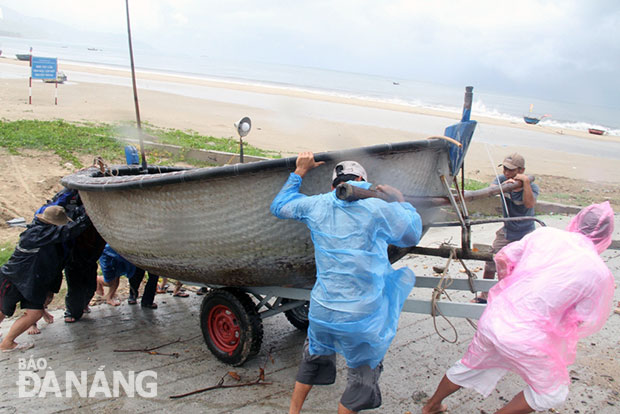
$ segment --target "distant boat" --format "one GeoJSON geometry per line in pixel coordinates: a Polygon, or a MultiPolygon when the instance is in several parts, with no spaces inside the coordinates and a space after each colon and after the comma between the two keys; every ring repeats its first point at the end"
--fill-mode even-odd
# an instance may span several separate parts
{"type": "Polygon", "coordinates": [[[551,115],[546,114],[540,117],[531,116],[527,116],[527,115],[523,117],[524,121],[528,124],[536,125],[537,124],[543,119],[546,117],[550,117],[551,115]]]}
{"type": "Polygon", "coordinates": [[[529,113],[528,115],[524,115],[523,117],[524,121],[528,124],[536,125],[537,124],[543,119],[546,117],[550,117],[550,115],[546,114],[540,117],[537,117],[532,114],[534,104],[530,104],[529,113]]]}
{"type": "Polygon", "coordinates": [[[393,85],[400,85],[399,82],[397,82],[393,81],[393,85]]]}
{"type": "Polygon", "coordinates": [[[23,61],[30,61],[31,54],[16,54],[17,59],[23,61]]]}
{"type": "Polygon", "coordinates": [[[605,134],[606,131],[599,129],[593,128],[589,128],[588,131],[591,134],[597,135],[601,135],[605,134]]]}

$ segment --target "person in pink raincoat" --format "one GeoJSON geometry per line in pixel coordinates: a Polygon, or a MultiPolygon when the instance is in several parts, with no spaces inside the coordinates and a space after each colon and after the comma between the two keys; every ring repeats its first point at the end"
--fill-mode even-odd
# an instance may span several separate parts
{"type": "Polygon", "coordinates": [[[611,311],[614,286],[613,276],[599,255],[610,246],[614,226],[613,211],[608,202],[588,206],[570,221],[567,231],[546,227],[540,228],[500,250],[495,257],[499,281],[489,292],[488,305],[479,322],[477,331],[464,357],[448,370],[434,394],[423,408],[423,414],[443,412],[447,409],[442,400],[462,387],[474,389],[487,397],[499,381],[509,370],[519,374],[528,385],[497,413],[527,413],[547,410],[564,402],[568,394],[569,377],[567,367],[575,361],[577,341],[601,329],[611,311]]]}

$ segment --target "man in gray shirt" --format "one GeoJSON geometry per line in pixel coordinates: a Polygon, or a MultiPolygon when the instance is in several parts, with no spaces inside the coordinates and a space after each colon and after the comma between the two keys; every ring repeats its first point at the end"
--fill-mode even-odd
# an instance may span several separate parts
{"type": "MultiPolygon", "coordinates": [[[[503,166],[503,174],[501,174],[493,181],[491,185],[498,185],[508,182],[521,182],[522,186],[510,192],[503,194],[502,207],[504,217],[523,217],[535,215],[535,210],[536,200],[539,194],[539,187],[534,183],[530,183],[528,176],[524,174],[525,170],[525,160],[520,154],[514,153],[505,157],[501,166],[503,166]]],[[[534,221],[518,221],[513,222],[506,222],[503,227],[498,230],[492,246],[494,254],[510,243],[519,240],[527,234],[535,230],[535,225],[534,221]]],[[[483,277],[485,279],[494,279],[496,270],[494,262],[486,262],[483,277]]],[[[474,299],[473,302],[480,303],[486,303],[487,296],[486,291],[474,299]]]]}

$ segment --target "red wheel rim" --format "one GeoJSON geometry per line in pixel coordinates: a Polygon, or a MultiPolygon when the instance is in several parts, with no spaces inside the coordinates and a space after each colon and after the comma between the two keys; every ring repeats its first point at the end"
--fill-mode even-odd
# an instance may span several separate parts
{"type": "Polygon", "coordinates": [[[241,335],[241,330],[236,315],[227,306],[221,305],[215,305],[210,311],[208,317],[208,328],[210,336],[215,346],[222,351],[231,354],[238,348],[241,335]]]}

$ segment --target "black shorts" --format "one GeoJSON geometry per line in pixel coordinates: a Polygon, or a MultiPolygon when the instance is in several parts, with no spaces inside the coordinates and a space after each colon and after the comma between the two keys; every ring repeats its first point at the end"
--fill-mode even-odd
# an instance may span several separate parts
{"type": "MultiPolygon", "coordinates": [[[[348,368],[347,377],[347,385],[340,401],[346,408],[355,412],[363,410],[376,408],[381,405],[382,399],[378,382],[383,369],[382,363],[380,363],[372,370],[367,364],[356,368],[348,368]]],[[[311,355],[309,352],[309,340],[306,338],[303,351],[302,360],[297,374],[296,381],[308,385],[329,385],[335,383],[336,373],[336,358],[335,354],[325,355],[311,355]]]]}
{"type": "Polygon", "coordinates": [[[334,383],[336,378],[336,358],[335,354],[327,355],[311,355],[309,352],[309,342],[307,337],[306,339],[303,348],[302,360],[297,374],[296,381],[308,385],[330,385],[334,383]]]}
{"type": "Polygon", "coordinates": [[[0,277],[0,310],[5,316],[10,317],[14,315],[17,303],[20,303],[21,309],[43,309],[43,304],[36,304],[27,300],[9,280],[1,276],[0,277]]]}

